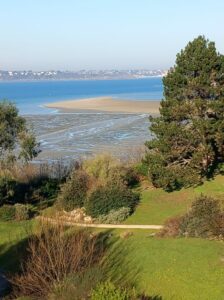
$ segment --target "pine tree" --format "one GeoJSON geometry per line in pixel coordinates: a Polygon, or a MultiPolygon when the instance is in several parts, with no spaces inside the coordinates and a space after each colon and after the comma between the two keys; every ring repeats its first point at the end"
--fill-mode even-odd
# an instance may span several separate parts
{"type": "Polygon", "coordinates": [[[173,189],[200,183],[203,178],[212,174],[219,163],[223,161],[224,157],[224,56],[219,54],[216,50],[215,44],[207,40],[202,35],[187,44],[188,46],[177,55],[175,66],[169,70],[167,76],[163,78],[164,90],[164,98],[161,102],[160,113],[159,117],[150,117],[150,130],[153,136],[151,141],[145,142],[148,149],[146,157],[146,161],[149,167],[149,174],[154,185],[160,187],[167,189],[173,189]]]}

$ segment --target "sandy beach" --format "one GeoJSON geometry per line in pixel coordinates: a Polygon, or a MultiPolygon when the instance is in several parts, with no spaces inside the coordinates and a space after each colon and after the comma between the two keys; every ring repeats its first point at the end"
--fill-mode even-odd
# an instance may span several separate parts
{"type": "Polygon", "coordinates": [[[159,109],[160,101],[141,101],[121,100],[117,100],[110,97],[100,97],[96,98],[91,98],[79,100],[74,100],[64,101],[46,104],[45,106],[49,108],[53,108],[58,109],[63,112],[89,111],[107,112],[116,113],[114,112],[121,113],[144,113],[159,114],[159,109]]]}

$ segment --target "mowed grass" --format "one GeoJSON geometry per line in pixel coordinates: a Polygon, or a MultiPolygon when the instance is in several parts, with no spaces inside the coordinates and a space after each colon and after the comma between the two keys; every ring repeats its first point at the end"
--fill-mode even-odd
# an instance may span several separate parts
{"type": "Polygon", "coordinates": [[[208,181],[201,185],[197,187],[193,188],[181,189],[180,191],[168,192],[161,189],[155,189],[150,186],[141,193],[141,200],[135,212],[125,223],[128,224],[163,224],[168,218],[183,214],[188,210],[194,198],[202,193],[220,199],[224,202],[224,176],[218,175],[215,179],[208,181]]]}
{"type": "Polygon", "coordinates": [[[108,271],[108,276],[120,284],[134,284],[140,293],[144,292],[150,296],[159,296],[164,300],[219,300],[224,299],[224,245],[222,242],[197,239],[184,238],[174,239],[160,239],[155,237],[151,237],[149,233],[141,231],[135,231],[133,235],[126,239],[118,239],[111,248],[105,263],[105,267],[108,271]]]}
{"type": "MultiPolygon", "coordinates": [[[[124,284],[134,285],[139,293],[145,293],[150,296],[160,296],[162,300],[217,300],[224,299],[224,242],[189,238],[163,238],[152,237],[152,230],[113,230],[108,231],[111,237],[108,250],[103,264],[106,271],[106,279],[111,278],[120,285],[124,284]],[[125,239],[122,234],[127,231],[131,231],[134,234],[125,239]]],[[[170,193],[164,191],[160,189],[154,189],[150,187],[142,192],[141,201],[136,211],[126,222],[128,224],[163,224],[167,218],[185,213],[196,196],[202,193],[213,196],[221,200],[224,200],[224,176],[218,176],[213,180],[209,181],[195,188],[184,189],[170,193]]],[[[29,234],[29,227],[33,226],[33,222],[0,222],[0,266],[7,271],[14,271],[17,269],[20,257],[24,252],[24,247],[26,238],[29,234]]],[[[95,229],[96,232],[103,231],[107,232],[107,230],[95,229]]]]}
{"type": "Polygon", "coordinates": [[[0,222],[0,269],[7,271],[16,271],[18,268],[20,263],[19,261],[23,254],[26,246],[26,239],[30,233],[33,225],[33,221],[25,221],[21,222],[0,222]]]}

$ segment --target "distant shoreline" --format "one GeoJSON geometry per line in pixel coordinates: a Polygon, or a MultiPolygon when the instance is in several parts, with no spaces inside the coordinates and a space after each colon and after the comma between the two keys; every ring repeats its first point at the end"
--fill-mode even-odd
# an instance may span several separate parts
{"type": "Polygon", "coordinates": [[[159,114],[160,101],[156,100],[145,101],[127,100],[118,100],[111,97],[97,97],[95,98],[91,98],[76,100],[69,100],[50,103],[44,105],[45,107],[50,108],[58,109],[62,112],[89,112],[87,111],[94,112],[92,111],[99,112],[122,113],[140,113],[155,114],[159,114]]]}
{"type": "Polygon", "coordinates": [[[0,79],[0,83],[4,83],[23,82],[52,82],[74,81],[105,81],[125,80],[140,80],[157,78],[161,78],[165,77],[161,75],[156,75],[154,76],[136,77],[128,77],[106,78],[84,78],[73,78],[55,79],[33,79],[14,79],[8,80],[0,79]]]}

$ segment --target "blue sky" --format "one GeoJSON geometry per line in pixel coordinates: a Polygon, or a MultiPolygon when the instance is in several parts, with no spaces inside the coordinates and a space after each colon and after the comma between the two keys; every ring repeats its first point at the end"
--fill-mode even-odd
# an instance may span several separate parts
{"type": "Polygon", "coordinates": [[[224,54],[224,0],[218,0],[0,0],[0,69],[31,69],[36,70],[59,69],[64,70],[99,69],[168,68],[174,64],[176,53],[185,46],[187,42],[200,34],[204,34],[208,38],[216,42],[217,50],[224,54]]]}

